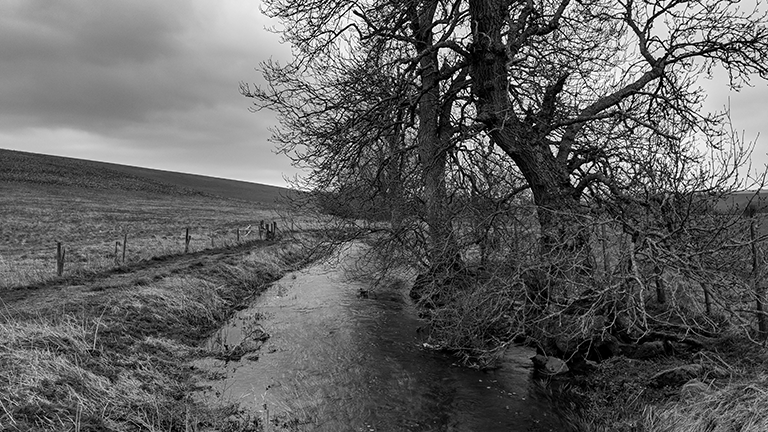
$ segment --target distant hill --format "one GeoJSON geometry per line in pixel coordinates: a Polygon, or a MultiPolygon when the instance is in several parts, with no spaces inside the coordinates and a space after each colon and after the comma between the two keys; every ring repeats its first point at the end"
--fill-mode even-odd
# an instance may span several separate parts
{"type": "Polygon", "coordinates": [[[0,149],[0,182],[13,183],[21,183],[102,190],[133,191],[160,194],[194,196],[213,196],[252,202],[272,203],[294,192],[290,189],[254,183],[144,168],[71,158],[0,149]]]}
{"type": "Polygon", "coordinates": [[[758,213],[768,213],[768,191],[764,190],[758,191],[742,191],[733,193],[718,202],[716,206],[717,210],[726,213],[741,213],[749,206],[753,207],[758,213]]]}

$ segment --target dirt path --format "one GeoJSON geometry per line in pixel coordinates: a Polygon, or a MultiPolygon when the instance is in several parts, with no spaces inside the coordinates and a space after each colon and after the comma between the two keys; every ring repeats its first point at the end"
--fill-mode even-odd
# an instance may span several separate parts
{"type": "Polygon", "coordinates": [[[49,299],[60,297],[60,291],[67,288],[69,297],[76,291],[88,292],[127,288],[138,285],[144,285],[169,276],[203,272],[211,268],[211,264],[224,263],[234,264],[234,259],[261,248],[276,244],[276,242],[254,241],[235,246],[203,250],[187,254],[169,255],[154,258],[96,273],[83,275],[65,276],[29,286],[19,287],[0,291],[0,306],[12,309],[23,304],[45,302],[49,299]]]}

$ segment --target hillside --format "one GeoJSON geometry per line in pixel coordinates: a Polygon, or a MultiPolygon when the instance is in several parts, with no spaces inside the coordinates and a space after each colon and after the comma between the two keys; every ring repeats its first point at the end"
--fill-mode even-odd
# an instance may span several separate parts
{"type": "Polygon", "coordinates": [[[742,212],[749,206],[753,207],[759,213],[768,213],[768,191],[762,190],[758,192],[752,191],[746,191],[736,192],[718,202],[716,206],[717,210],[726,213],[732,213],[739,214],[742,212]]]}
{"type": "Polygon", "coordinates": [[[258,203],[272,204],[291,193],[289,189],[266,185],[204,176],[128,166],[94,161],[0,149],[0,183],[17,183],[116,191],[130,191],[179,196],[212,196],[258,203]]]}

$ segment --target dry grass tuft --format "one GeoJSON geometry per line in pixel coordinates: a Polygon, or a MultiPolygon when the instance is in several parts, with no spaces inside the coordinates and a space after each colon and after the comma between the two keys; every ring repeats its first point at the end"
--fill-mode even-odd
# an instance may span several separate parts
{"type": "Polygon", "coordinates": [[[768,375],[762,374],[750,380],[732,383],[721,389],[696,393],[675,403],[660,408],[645,410],[645,429],[650,431],[667,432],[696,432],[700,431],[717,432],[739,431],[744,432],[762,432],[768,430],[768,375]]]}
{"type": "Polygon", "coordinates": [[[209,326],[221,321],[225,316],[228,310],[228,304],[221,296],[222,287],[202,279],[190,277],[181,277],[175,276],[162,279],[151,285],[137,287],[133,290],[122,293],[113,313],[128,315],[132,313],[143,314],[149,314],[148,317],[158,322],[192,326],[209,326]]]}
{"type": "Polygon", "coordinates": [[[96,341],[93,331],[71,320],[54,324],[43,322],[8,322],[0,324],[0,384],[0,424],[5,428],[24,430],[131,430],[133,425],[151,430],[169,427],[169,419],[163,398],[158,396],[156,388],[160,386],[165,388],[162,394],[181,390],[180,386],[150,363],[136,358],[94,348],[96,341]],[[133,364],[132,368],[115,367],[118,363],[133,364]],[[147,386],[149,376],[153,385],[147,386]]]}

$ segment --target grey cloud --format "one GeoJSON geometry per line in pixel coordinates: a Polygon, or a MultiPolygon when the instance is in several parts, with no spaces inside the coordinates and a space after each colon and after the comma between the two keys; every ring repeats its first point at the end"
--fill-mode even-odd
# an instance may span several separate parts
{"type": "Polygon", "coordinates": [[[187,70],[196,69],[181,40],[182,32],[190,30],[182,25],[182,15],[190,13],[178,1],[93,1],[33,1],[2,10],[3,20],[9,23],[0,29],[0,60],[0,113],[15,124],[44,122],[52,126],[66,126],[103,129],[116,127],[116,123],[143,121],[150,112],[202,103],[211,95],[200,89],[197,76],[191,76],[187,70]]]}
{"type": "Polygon", "coordinates": [[[5,42],[0,52],[4,59],[9,55],[11,61],[29,56],[37,58],[42,53],[58,59],[66,59],[106,66],[128,62],[145,62],[173,52],[175,43],[173,35],[182,29],[185,9],[181,1],[161,1],[143,0],[139,1],[101,0],[96,1],[80,0],[54,1],[46,0],[32,0],[16,3],[7,3],[2,9],[4,18],[10,25],[4,26],[0,34],[5,42]]]}
{"type": "Polygon", "coordinates": [[[69,126],[100,130],[113,129],[121,124],[145,121],[152,112],[204,103],[208,94],[194,92],[194,82],[183,80],[164,70],[164,64],[137,65],[123,68],[99,68],[73,62],[47,63],[40,60],[24,65],[17,65],[16,79],[0,83],[1,105],[0,110],[7,117],[19,117],[32,123],[42,122],[51,126],[69,126]]]}

